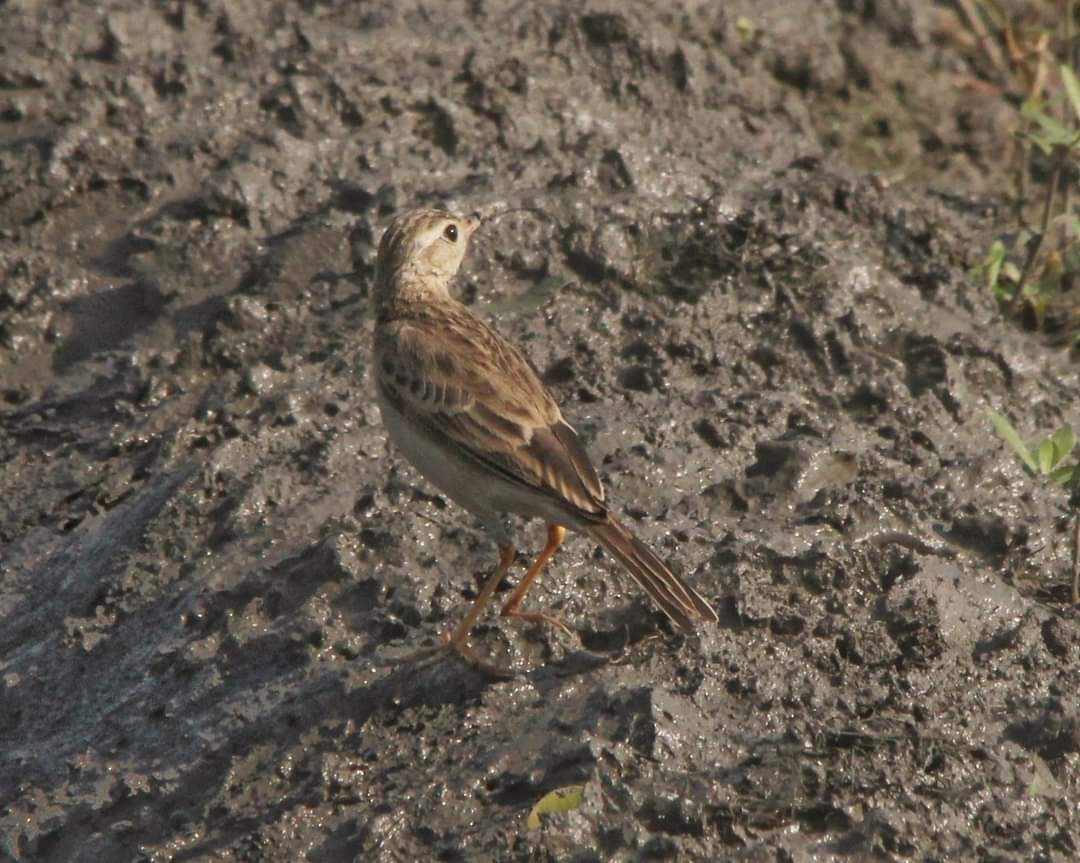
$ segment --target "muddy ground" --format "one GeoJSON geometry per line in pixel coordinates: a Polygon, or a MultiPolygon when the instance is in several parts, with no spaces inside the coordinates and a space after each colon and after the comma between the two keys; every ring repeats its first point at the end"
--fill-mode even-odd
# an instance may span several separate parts
{"type": "MultiPolygon", "coordinates": [[[[0,818],[0,859],[25,861],[674,860],[1070,860],[1080,854],[1080,626],[1069,600],[1068,497],[1027,477],[988,427],[987,406],[1007,414],[1029,439],[1077,418],[1078,368],[1007,323],[969,271],[1008,223],[1010,103],[955,37],[951,6],[912,1],[691,3],[660,14],[648,3],[372,2],[24,3],[0,5],[0,818]],[[587,443],[628,521],[721,610],[721,624],[684,638],[585,539],[573,538],[529,597],[578,633],[485,619],[476,641],[518,676],[496,682],[457,660],[416,668],[389,661],[434,640],[458,619],[497,555],[490,541],[388,449],[368,380],[374,244],[392,214],[423,202],[507,210],[478,235],[459,283],[463,297],[526,347],[587,443]],[[584,784],[583,804],[530,829],[528,813],[549,790],[584,784]]],[[[543,527],[520,526],[522,548],[539,549],[543,527]]]]}

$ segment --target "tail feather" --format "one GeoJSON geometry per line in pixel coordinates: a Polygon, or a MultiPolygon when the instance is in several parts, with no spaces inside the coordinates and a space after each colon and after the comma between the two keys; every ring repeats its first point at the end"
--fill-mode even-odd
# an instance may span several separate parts
{"type": "Polygon", "coordinates": [[[671,619],[685,630],[693,631],[697,622],[716,622],[718,618],[716,613],[705,599],[670,570],[651,550],[638,540],[612,515],[607,522],[590,527],[587,533],[615,558],[671,619]]]}

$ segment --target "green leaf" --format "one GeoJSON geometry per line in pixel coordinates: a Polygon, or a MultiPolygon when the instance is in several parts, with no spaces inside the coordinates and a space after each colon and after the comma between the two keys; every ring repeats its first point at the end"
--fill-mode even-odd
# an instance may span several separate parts
{"type": "Polygon", "coordinates": [[[1040,442],[1037,450],[1039,474],[1048,475],[1054,466],[1054,448],[1052,440],[1048,438],[1040,442]]]}
{"type": "Polygon", "coordinates": [[[1047,135],[1064,140],[1072,136],[1072,132],[1064,126],[1046,110],[1044,104],[1029,99],[1022,107],[1022,113],[1025,118],[1039,125],[1047,135]]]}
{"type": "Polygon", "coordinates": [[[540,799],[532,808],[527,819],[527,827],[531,830],[538,830],[542,825],[541,816],[575,810],[583,805],[585,785],[571,785],[551,791],[540,799]]]}
{"type": "Polygon", "coordinates": [[[1057,430],[1051,438],[1055,452],[1055,465],[1058,464],[1070,455],[1074,448],[1076,443],[1076,437],[1070,425],[1066,424],[1057,430]]]}
{"type": "Polygon", "coordinates": [[[1002,273],[1009,279],[1014,282],[1019,283],[1021,272],[1018,266],[1010,262],[1005,262],[1002,268],[1002,273]]]}
{"type": "Polygon", "coordinates": [[[1036,294],[1041,298],[1045,300],[1051,299],[1057,296],[1061,291],[1061,285],[1062,277],[1060,272],[1044,272],[1040,278],[1035,282],[1033,287],[1036,294]]]}
{"type": "Polygon", "coordinates": [[[1044,112],[1044,106],[1042,100],[1036,97],[1023,100],[1021,107],[1021,113],[1024,118],[1032,120],[1038,115],[1044,112]]]}
{"type": "Polygon", "coordinates": [[[1058,142],[1055,137],[1048,135],[1031,132],[1027,134],[1027,138],[1033,143],[1037,145],[1044,155],[1049,156],[1053,153],[1055,146],[1058,142]]]}
{"type": "Polygon", "coordinates": [[[982,264],[982,266],[986,274],[987,286],[992,290],[996,290],[1000,272],[1005,259],[1006,252],[1004,244],[1000,239],[994,241],[989,251],[982,264]]]}
{"type": "Polygon", "coordinates": [[[1080,80],[1073,69],[1068,64],[1063,64],[1060,68],[1061,75],[1065,90],[1072,105],[1075,114],[1078,120],[1080,120],[1080,80]]]}
{"type": "Polygon", "coordinates": [[[1055,483],[1063,487],[1069,487],[1080,482],[1080,464],[1071,464],[1069,465],[1060,465],[1049,473],[1049,479],[1055,483]]]}
{"type": "Polygon", "coordinates": [[[1039,473],[1039,467],[1035,457],[1021,439],[1016,431],[1006,418],[991,409],[987,409],[988,415],[998,433],[1012,448],[1027,468],[1033,473],[1039,473]]]}
{"type": "Polygon", "coordinates": [[[1027,301],[1027,305],[1036,321],[1038,330],[1043,328],[1050,305],[1050,297],[1041,291],[1039,282],[1028,281],[1021,288],[1023,298],[1027,301]]]}
{"type": "Polygon", "coordinates": [[[1031,128],[1024,131],[1024,135],[1048,154],[1052,152],[1055,146],[1062,146],[1070,148],[1074,145],[1075,133],[1064,126],[1050,114],[1046,110],[1041,102],[1034,100],[1026,100],[1022,106],[1022,116],[1039,128],[1031,128]]]}

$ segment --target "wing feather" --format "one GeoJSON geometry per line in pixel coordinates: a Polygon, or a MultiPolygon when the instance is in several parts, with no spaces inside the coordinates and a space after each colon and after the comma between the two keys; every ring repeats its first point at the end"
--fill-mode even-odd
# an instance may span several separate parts
{"type": "Polygon", "coordinates": [[[434,310],[429,307],[381,323],[376,332],[376,350],[380,366],[379,387],[396,408],[409,415],[437,444],[450,447],[498,472],[504,477],[545,493],[554,501],[570,508],[576,516],[598,521],[607,517],[603,486],[574,430],[563,421],[559,408],[524,355],[491,328],[461,307],[440,307],[434,310]]]}

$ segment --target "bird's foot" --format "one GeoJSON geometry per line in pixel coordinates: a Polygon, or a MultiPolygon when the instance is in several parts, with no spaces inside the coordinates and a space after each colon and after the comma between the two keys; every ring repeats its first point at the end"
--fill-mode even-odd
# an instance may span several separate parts
{"type": "Polygon", "coordinates": [[[497,665],[479,654],[466,638],[455,640],[451,633],[445,633],[438,644],[417,650],[397,660],[395,664],[423,664],[444,658],[452,651],[485,674],[498,679],[506,679],[514,677],[514,671],[497,665]]]}
{"type": "Polygon", "coordinates": [[[501,616],[511,618],[537,623],[545,623],[553,626],[561,630],[576,641],[579,640],[577,634],[559,619],[549,614],[542,612],[526,612],[505,608],[501,612],[501,616]]]}

